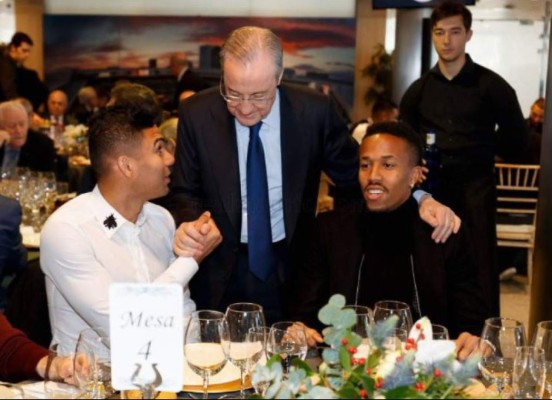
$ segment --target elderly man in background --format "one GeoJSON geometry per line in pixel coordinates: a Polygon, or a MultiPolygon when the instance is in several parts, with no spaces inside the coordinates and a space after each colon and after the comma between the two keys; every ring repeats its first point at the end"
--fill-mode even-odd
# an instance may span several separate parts
{"type": "Polygon", "coordinates": [[[47,112],[44,114],[44,118],[50,121],[52,127],[55,127],[59,134],[63,132],[66,125],[73,125],[78,122],[74,116],[68,113],[68,99],[66,93],[61,90],[54,90],[49,95],[47,101],[47,112]]]}
{"type": "Polygon", "coordinates": [[[194,257],[175,257],[172,248],[175,224],[170,214],[162,207],[152,204],[149,200],[165,195],[170,181],[170,168],[175,158],[165,149],[165,141],[156,125],[157,115],[136,107],[114,106],[102,111],[92,119],[89,131],[90,157],[98,182],[93,191],[79,196],[58,209],[47,221],[41,235],[41,265],[46,277],[46,287],[54,341],[62,343],[69,339],[75,340],[83,329],[96,326],[109,332],[109,287],[111,282],[162,283],[179,283],[184,293],[184,311],[187,315],[196,309],[188,288],[188,282],[198,270],[198,263],[221,241],[220,234],[206,212],[195,227],[209,238],[203,250],[194,257]]]}
{"type": "Polygon", "coordinates": [[[40,133],[29,129],[29,121],[32,116],[32,107],[30,116],[22,104],[16,100],[0,103],[0,170],[4,173],[8,173],[17,167],[27,167],[32,170],[41,171],[54,171],[56,156],[54,145],[51,139],[40,133]]]}
{"type": "MultiPolygon", "coordinates": [[[[289,287],[295,274],[304,262],[304,253],[314,222],[320,176],[322,169],[339,186],[356,190],[358,145],[350,136],[334,105],[328,96],[310,89],[281,83],[283,72],[283,53],[280,41],[270,30],[258,27],[242,27],[232,32],[224,42],[221,52],[222,75],[219,87],[205,90],[184,101],[180,107],[174,181],[168,206],[178,222],[187,221],[178,229],[176,244],[190,255],[203,249],[203,236],[195,229],[196,219],[206,210],[211,211],[214,221],[221,230],[224,241],[204,263],[191,284],[192,293],[199,307],[223,310],[232,302],[247,301],[263,305],[268,323],[288,316],[289,287]]],[[[435,238],[442,241],[451,233],[455,222],[453,214],[445,212],[438,211],[446,223],[438,229],[435,238]]],[[[422,201],[422,211],[437,225],[431,212],[438,205],[430,198],[422,201]]]]}
{"type": "Polygon", "coordinates": [[[77,119],[78,123],[88,125],[90,118],[99,110],[98,103],[98,98],[97,93],[95,88],[91,86],[85,86],[80,89],[77,96],[78,98],[78,104],[75,108],[72,113],[76,119],[77,119]]]}

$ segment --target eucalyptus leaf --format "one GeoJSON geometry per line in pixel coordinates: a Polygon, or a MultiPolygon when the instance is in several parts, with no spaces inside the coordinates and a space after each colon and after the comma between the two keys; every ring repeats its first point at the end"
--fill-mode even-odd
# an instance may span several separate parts
{"type": "Polygon", "coordinates": [[[301,397],[303,398],[318,399],[336,399],[340,397],[333,391],[329,388],[321,386],[315,386],[304,396],[301,397]]]}
{"type": "Polygon", "coordinates": [[[340,309],[341,309],[346,305],[346,301],[345,297],[341,294],[335,294],[331,296],[328,303],[337,307],[340,309]]]}
{"type": "Polygon", "coordinates": [[[340,310],[333,322],[334,327],[338,329],[346,329],[350,328],[355,325],[357,321],[357,317],[355,311],[351,309],[340,310]]]}
{"type": "Polygon", "coordinates": [[[338,363],[339,361],[339,353],[335,350],[331,348],[325,348],[322,353],[322,357],[325,363],[326,362],[329,366],[334,365],[338,363]]]}

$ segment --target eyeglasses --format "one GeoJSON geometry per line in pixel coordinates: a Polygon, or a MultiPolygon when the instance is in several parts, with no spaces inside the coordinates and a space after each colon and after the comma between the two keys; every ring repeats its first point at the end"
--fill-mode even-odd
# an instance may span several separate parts
{"type": "Polygon", "coordinates": [[[234,96],[225,94],[223,88],[223,78],[221,77],[219,88],[220,94],[225,101],[230,105],[237,106],[241,104],[246,101],[249,101],[253,106],[258,107],[263,107],[275,98],[275,95],[269,96],[265,94],[255,94],[247,98],[243,96],[234,96]]]}

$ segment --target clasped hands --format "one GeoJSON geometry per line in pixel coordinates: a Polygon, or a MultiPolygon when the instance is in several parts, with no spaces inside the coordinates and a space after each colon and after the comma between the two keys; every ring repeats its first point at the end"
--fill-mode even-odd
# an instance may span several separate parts
{"type": "Polygon", "coordinates": [[[217,247],[222,241],[222,236],[219,230],[211,216],[210,212],[206,211],[195,221],[182,223],[175,232],[173,247],[175,254],[182,257],[193,257],[199,263],[217,247]]]}

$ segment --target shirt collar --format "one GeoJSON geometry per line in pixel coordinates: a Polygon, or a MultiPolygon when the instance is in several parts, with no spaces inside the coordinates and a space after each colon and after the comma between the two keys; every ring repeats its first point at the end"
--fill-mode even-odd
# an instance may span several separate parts
{"type": "Polygon", "coordinates": [[[94,210],[95,216],[107,237],[110,238],[124,225],[129,224],[132,226],[136,226],[141,227],[146,221],[146,215],[143,208],[138,217],[136,224],[134,224],[126,219],[113,207],[107,202],[101,193],[97,185],[96,185],[92,192],[94,203],[94,210]]]}
{"type": "MultiPolygon", "coordinates": [[[[452,80],[455,80],[464,76],[468,76],[472,74],[473,73],[475,69],[475,65],[473,61],[468,53],[465,54],[465,59],[466,59],[465,63],[459,72],[452,80]]],[[[442,73],[437,62],[434,67],[430,70],[430,72],[436,74],[441,77],[445,79],[447,78],[442,74],[442,73]]]]}

